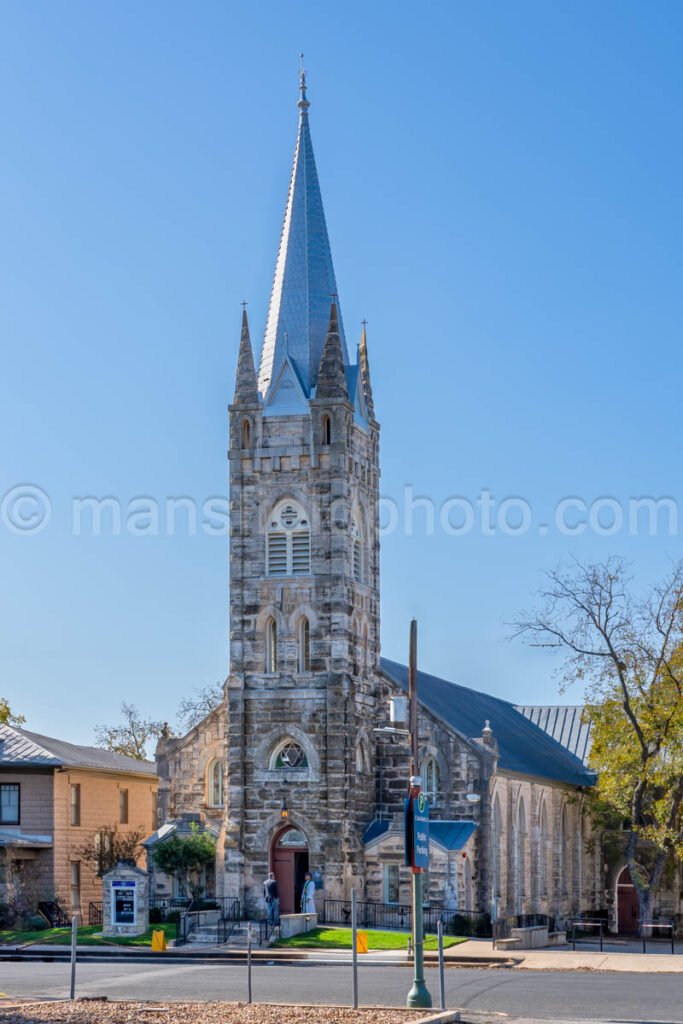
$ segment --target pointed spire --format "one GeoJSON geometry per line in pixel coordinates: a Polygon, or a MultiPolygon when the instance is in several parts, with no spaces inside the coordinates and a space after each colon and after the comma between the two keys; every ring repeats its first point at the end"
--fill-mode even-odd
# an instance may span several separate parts
{"type": "Polygon", "coordinates": [[[345,370],[340,338],[337,306],[334,300],[331,305],[329,323],[318,374],[317,383],[316,398],[348,398],[345,370]]]}
{"type": "MultiPolygon", "coordinates": [[[[259,391],[264,396],[275,379],[286,356],[285,337],[286,332],[288,352],[308,396],[315,385],[326,335],[330,295],[337,292],[335,277],[322,199],[313,150],[309,124],[306,73],[302,65],[299,84],[299,125],[293,166],[271,296],[258,376],[259,391]]],[[[344,362],[348,363],[342,318],[339,311],[339,335],[344,362]]]]}
{"type": "Polygon", "coordinates": [[[234,398],[235,402],[248,403],[258,403],[258,394],[257,381],[249,330],[246,306],[243,302],[241,337],[238,358],[234,398]]]}
{"type": "Polygon", "coordinates": [[[360,369],[361,382],[367,408],[370,418],[374,418],[374,404],[371,383],[369,362],[367,348],[367,321],[363,321],[361,338],[358,350],[358,362],[360,369]]]}

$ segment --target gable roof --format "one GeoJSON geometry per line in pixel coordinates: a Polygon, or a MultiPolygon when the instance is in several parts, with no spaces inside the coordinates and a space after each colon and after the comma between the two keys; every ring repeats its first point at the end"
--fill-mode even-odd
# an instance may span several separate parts
{"type": "Polygon", "coordinates": [[[152,762],[139,760],[101,748],[78,745],[18,728],[0,724],[0,740],[4,740],[0,760],[0,765],[14,764],[24,766],[89,768],[112,772],[120,772],[156,777],[156,765],[152,762]]]}
{"type": "Polygon", "coordinates": [[[458,851],[462,849],[479,826],[474,821],[466,820],[455,821],[451,820],[436,820],[432,819],[429,823],[429,838],[448,851],[458,851]]]}
{"type": "MultiPolygon", "coordinates": [[[[489,720],[500,754],[498,764],[501,769],[577,786],[594,785],[595,777],[577,757],[518,711],[514,705],[504,700],[422,672],[418,672],[418,693],[420,703],[467,738],[480,737],[485,721],[489,720]]],[[[387,678],[406,693],[408,689],[408,669],[403,665],[382,657],[380,667],[387,678]]]]}

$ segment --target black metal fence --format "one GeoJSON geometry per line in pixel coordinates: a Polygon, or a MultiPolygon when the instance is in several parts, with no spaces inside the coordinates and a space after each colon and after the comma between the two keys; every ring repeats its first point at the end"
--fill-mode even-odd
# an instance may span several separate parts
{"type": "Polygon", "coordinates": [[[38,910],[46,919],[50,923],[51,927],[69,927],[71,924],[71,917],[61,905],[57,899],[52,901],[42,901],[38,903],[38,910]]]}
{"type": "MultiPolygon", "coordinates": [[[[446,908],[441,905],[433,906],[424,906],[423,912],[425,932],[436,933],[440,921],[445,934],[464,936],[491,937],[491,922],[488,916],[446,908]]],[[[362,901],[356,903],[358,924],[365,928],[385,930],[401,930],[410,931],[412,927],[412,907],[408,904],[393,904],[362,901]]],[[[351,902],[337,899],[325,899],[321,923],[351,925],[351,902]]]]}
{"type": "Polygon", "coordinates": [[[103,923],[103,905],[102,901],[90,901],[88,909],[88,924],[92,926],[101,926],[103,923]]]}

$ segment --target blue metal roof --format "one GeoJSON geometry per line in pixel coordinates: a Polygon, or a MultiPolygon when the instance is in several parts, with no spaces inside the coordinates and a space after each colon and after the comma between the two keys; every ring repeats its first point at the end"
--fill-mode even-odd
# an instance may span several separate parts
{"type": "Polygon", "coordinates": [[[377,819],[372,821],[366,830],[362,838],[362,842],[366,845],[381,837],[383,835],[390,829],[390,822],[385,820],[379,820],[377,819]]]}
{"type": "Polygon", "coordinates": [[[443,821],[431,819],[429,825],[430,839],[450,851],[457,851],[462,849],[478,827],[478,824],[472,821],[443,821]]]}
{"type": "Polygon", "coordinates": [[[522,706],[516,705],[516,709],[543,730],[587,765],[591,747],[591,724],[583,718],[584,707],[580,706],[555,705],[549,706],[522,706]]]}
{"type": "MultiPolygon", "coordinates": [[[[287,353],[295,365],[308,398],[315,384],[326,335],[332,298],[337,289],[324,211],[309,127],[305,77],[302,73],[298,132],[294,160],[261,357],[258,378],[259,391],[265,396],[287,353]]],[[[340,338],[344,363],[349,363],[339,303],[337,299],[340,338]]]]}
{"type": "MultiPolygon", "coordinates": [[[[485,721],[489,721],[499,748],[500,757],[498,764],[501,769],[580,786],[594,785],[595,777],[576,756],[518,711],[514,705],[500,698],[461,686],[423,672],[418,672],[418,694],[420,703],[468,738],[480,737],[485,721]]],[[[380,666],[387,677],[407,693],[408,675],[407,667],[382,657],[380,666]]]]}

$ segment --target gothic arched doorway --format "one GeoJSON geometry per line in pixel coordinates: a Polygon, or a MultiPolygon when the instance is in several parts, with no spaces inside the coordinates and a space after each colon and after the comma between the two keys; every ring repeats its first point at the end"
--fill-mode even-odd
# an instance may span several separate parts
{"type": "Polygon", "coordinates": [[[628,867],[624,866],[617,879],[617,929],[619,934],[635,934],[638,930],[638,898],[636,889],[631,880],[628,867]]]}
{"type": "Polygon", "coordinates": [[[280,903],[280,913],[288,914],[298,912],[301,904],[301,895],[306,873],[309,869],[308,845],[304,834],[293,826],[289,825],[275,833],[271,849],[271,864],[278,883],[280,903]]]}

